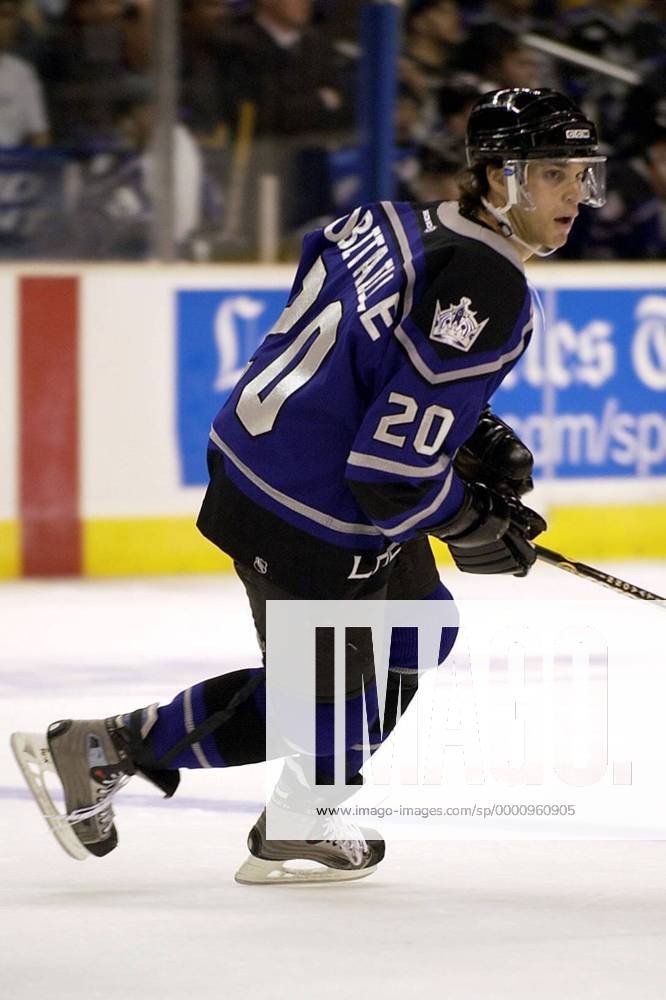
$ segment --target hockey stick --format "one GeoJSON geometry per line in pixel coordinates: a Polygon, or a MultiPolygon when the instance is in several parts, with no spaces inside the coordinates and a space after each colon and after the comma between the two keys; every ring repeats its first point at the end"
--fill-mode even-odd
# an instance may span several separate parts
{"type": "Polygon", "coordinates": [[[578,576],[592,581],[621,593],[628,597],[644,601],[651,601],[660,602],[663,609],[666,610],[666,599],[654,593],[583,563],[570,560],[561,554],[536,544],[537,559],[578,576]]]}

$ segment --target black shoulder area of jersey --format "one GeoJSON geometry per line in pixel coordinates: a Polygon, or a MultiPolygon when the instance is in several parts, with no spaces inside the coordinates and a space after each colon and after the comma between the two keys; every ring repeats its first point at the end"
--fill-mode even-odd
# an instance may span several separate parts
{"type": "Polygon", "coordinates": [[[527,288],[525,275],[509,258],[479,239],[458,234],[439,223],[432,229],[423,232],[423,211],[429,211],[432,218],[436,218],[436,206],[414,206],[418,214],[423,248],[423,254],[418,291],[410,312],[410,318],[442,360],[461,359],[498,350],[509,341],[525,303],[527,288]],[[438,338],[435,328],[443,313],[451,309],[454,315],[457,307],[481,329],[465,349],[446,342],[447,338],[438,338]]]}

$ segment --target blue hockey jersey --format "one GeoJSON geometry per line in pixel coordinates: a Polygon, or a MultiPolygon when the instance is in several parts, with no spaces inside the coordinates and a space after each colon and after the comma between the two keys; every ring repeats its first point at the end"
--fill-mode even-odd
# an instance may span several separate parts
{"type": "Polygon", "coordinates": [[[313,551],[357,553],[359,559],[397,550],[399,544],[419,533],[426,533],[450,519],[461,505],[464,489],[451,464],[457,450],[473,431],[482,408],[527,347],[531,329],[531,303],[521,259],[505,238],[459,214],[456,202],[427,205],[384,202],[365,206],[307,237],[287,307],[252,358],[229,399],[214,420],[209,443],[209,467],[215,471],[199,521],[200,530],[237,559],[271,566],[277,582],[286,580],[278,565],[287,551],[304,553],[311,560],[313,551]]]}

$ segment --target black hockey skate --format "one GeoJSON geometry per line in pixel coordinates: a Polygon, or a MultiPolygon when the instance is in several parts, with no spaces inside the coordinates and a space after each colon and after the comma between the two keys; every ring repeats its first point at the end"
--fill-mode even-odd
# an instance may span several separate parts
{"type": "Polygon", "coordinates": [[[133,751],[150,729],[156,717],[156,705],[127,716],[112,717],[105,720],[64,720],[52,723],[46,734],[14,733],[11,738],[12,749],[27,783],[53,834],[66,852],[78,860],[83,860],[90,854],[101,858],[117,847],[118,839],[113,816],[112,799],[135,773],[142,774],[169,796],[175,792],[179,781],[178,771],[155,771],[138,765],[133,751]],[[46,786],[45,772],[57,773],[65,795],[65,813],[59,813],[46,786]]]}
{"type": "Polygon", "coordinates": [[[264,810],[247,837],[250,855],[236,873],[235,880],[243,884],[319,883],[359,879],[373,873],[385,855],[385,842],[376,831],[363,830],[344,820],[344,826],[337,817],[326,821],[325,840],[268,840],[266,833],[266,810],[264,810]],[[298,862],[317,862],[319,867],[305,867],[298,862]]]}

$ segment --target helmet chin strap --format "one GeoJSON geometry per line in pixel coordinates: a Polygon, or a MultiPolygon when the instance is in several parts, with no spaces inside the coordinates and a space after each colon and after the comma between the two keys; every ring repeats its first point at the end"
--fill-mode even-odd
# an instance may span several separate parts
{"type": "Polygon", "coordinates": [[[534,246],[521,239],[515,232],[508,219],[508,213],[512,206],[507,202],[502,208],[492,205],[485,197],[481,197],[481,201],[485,210],[490,214],[497,223],[502,235],[528,249],[531,253],[540,257],[546,257],[555,252],[557,248],[550,248],[543,246],[534,246]]]}

